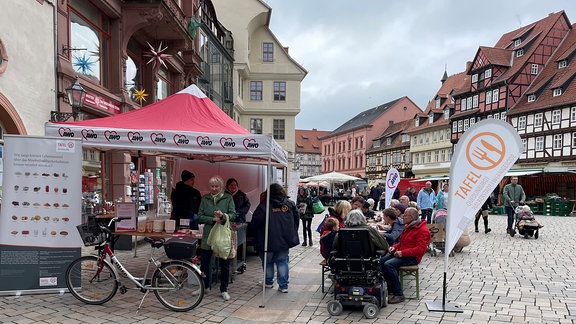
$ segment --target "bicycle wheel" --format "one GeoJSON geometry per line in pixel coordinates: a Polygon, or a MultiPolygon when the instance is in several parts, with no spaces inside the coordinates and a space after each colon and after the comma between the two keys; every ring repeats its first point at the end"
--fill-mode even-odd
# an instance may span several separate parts
{"type": "Polygon", "coordinates": [[[115,272],[107,262],[103,262],[103,267],[100,273],[96,275],[98,268],[98,258],[95,256],[84,256],[73,261],[67,269],[65,277],[67,286],[71,294],[79,300],[87,304],[98,305],[102,304],[110,300],[115,294],[118,288],[118,283],[115,272]]]}
{"type": "Polygon", "coordinates": [[[156,270],[153,275],[151,285],[155,288],[154,292],[158,300],[166,307],[171,310],[182,312],[188,311],[196,307],[202,301],[204,293],[204,285],[201,277],[191,265],[178,261],[170,261],[165,263],[156,270]]]}

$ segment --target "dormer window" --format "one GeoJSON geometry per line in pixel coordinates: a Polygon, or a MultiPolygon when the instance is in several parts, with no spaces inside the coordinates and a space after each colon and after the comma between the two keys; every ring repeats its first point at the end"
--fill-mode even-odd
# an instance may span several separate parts
{"type": "Polygon", "coordinates": [[[436,101],[436,108],[440,108],[441,102],[441,98],[437,98],[436,101]]]}
{"type": "Polygon", "coordinates": [[[415,127],[419,127],[419,117],[416,117],[415,120],[415,127]]]}
{"type": "Polygon", "coordinates": [[[445,108],[443,112],[443,114],[444,120],[448,120],[449,118],[449,108],[445,108]]]}
{"type": "Polygon", "coordinates": [[[388,137],[386,140],[386,144],[389,145],[391,145],[391,137],[388,137]]]}
{"type": "Polygon", "coordinates": [[[478,80],[478,74],[473,74],[471,78],[471,82],[474,83],[476,83],[478,80]]]}
{"type": "Polygon", "coordinates": [[[520,57],[524,55],[524,49],[518,49],[516,52],[516,57],[520,57]]]}
{"type": "Polygon", "coordinates": [[[527,101],[530,102],[534,102],[536,99],[536,95],[534,94],[530,94],[529,96],[528,94],[527,101]]]}
{"type": "Polygon", "coordinates": [[[431,111],[428,117],[428,123],[431,124],[432,124],[434,120],[433,115],[433,114],[431,111]]]}
{"type": "Polygon", "coordinates": [[[516,39],[514,42],[514,47],[517,47],[521,45],[522,41],[521,39],[516,39]]]}
{"type": "Polygon", "coordinates": [[[559,61],[558,64],[558,69],[561,69],[566,67],[567,65],[567,61],[565,60],[561,60],[563,61],[559,61]]]}
{"type": "Polygon", "coordinates": [[[556,88],[554,89],[553,90],[553,97],[556,97],[562,95],[562,89],[560,88],[556,88]]]}
{"type": "Polygon", "coordinates": [[[487,69],[484,73],[485,78],[487,78],[491,77],[491,69],[487,69]]]}
{"type": "Polygon", "coordinates": [[[538,74],[539,66],[538,64],[531,64],[531,74],[536,75],[538,74]]]}
{"type": "Polygon", "coordinates": [[[455,100],[454,97],[450,97],[450,100],[451,104],[455,104],[455,100]]]}

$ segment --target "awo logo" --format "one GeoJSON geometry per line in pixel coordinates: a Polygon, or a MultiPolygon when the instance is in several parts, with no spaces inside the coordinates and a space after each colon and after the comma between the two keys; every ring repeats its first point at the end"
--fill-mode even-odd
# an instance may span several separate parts
{"type": "Polygon", "coordinates": [[[73,131],[69,128],[66,128],[63,127],[59,128],[58,132],[60,136],[61,137],[74,137],[75,135],[73,131]]]}
{"type": "Polygon", "coordinates": [[[151,141],[156,145],[157,144],[162,143],[166,143],[166,139],[163,135],[162,133],[151,133],[150,136],[151,141]]]}
{"type": "Polygon", "coordinates": [[[84,129],[81,131],[82,137],[86,140],[90,140],[97,139],[98,135],[91,129],[84,129]]]}
{"type": "Polygon", "coordinates": [[[196,140],[198,145],[201,147],[212,146],[213,143],[212,142],[208,136],[198,136],[196,140]]]}
{"type": "Polygon", "coordinates": [[[120,139],[120,135],[115,131],[110,131],[108,130],[104,132],[105,137],[108,142],[115,141],[119,141],[120,139]]]}
{"type": "Polygon", "coordinates": [[[220,145],[224,148],[234,148],[236,145],[232,138],[226,138],[222,137],[220,140],[220,145]]]}
{"type": "Polygon", "coordinates": [[[254,139],[249,139],[247,138],[243,140],[243,144],[244,146],[247,150],[254,149],[258,149],[259,145],[257,141],[254,139]]]}
{"type": "Polygon", "coordinates": [[[138,132],[128,132],[127,136],[129,141],[132,143],[138,142],[142,142],[143,140],[143,136],[138,132]]]}
{"type": "Polygon", "coordinates": [[[182,145],[188,145],[190,141],[189,141],[185,135],[177,134],[176,133],[173,137],[173,140],[175,144],[179,146],[182,145]]]}

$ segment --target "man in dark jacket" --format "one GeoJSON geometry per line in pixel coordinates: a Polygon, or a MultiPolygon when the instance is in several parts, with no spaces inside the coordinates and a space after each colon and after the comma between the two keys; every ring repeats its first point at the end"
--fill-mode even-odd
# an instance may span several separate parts
{"type": "Polygon", "coordinates": [[[266,224],[266,215],[267,203],[265,200],[260,203],[253,214],[251,225],[255,231],[254,246],[260,257],[264,268],[264,253],[266,250],[265,282],[266,288],[272,288],[274,277],[274,264],[276,264],[277,272],[278,290],[284,293],[288,293],[289,273],[289,249],[299,244],[299,237],[298,233],[299,221],[299,213],[295,203],[288,199],[284,188],[278,184],[272,184],[269,189],[270,191],[270,200],[267,247],[265,246],[266,224]]]}
{"type": "Polygon", "coordinates": [[[194,185],[195,177],[193,173],[187,170],[183,170],[181,174],[181,181],[176,184],[176,188],[172,190],[171,194],[172,208],[172,212],[171,219],[177,220],[177,225],[180,227],[188,227],[192,229],[198,229],[198,212],[200,201],[202,197],[199,191],[193,187],[194,185]]]}

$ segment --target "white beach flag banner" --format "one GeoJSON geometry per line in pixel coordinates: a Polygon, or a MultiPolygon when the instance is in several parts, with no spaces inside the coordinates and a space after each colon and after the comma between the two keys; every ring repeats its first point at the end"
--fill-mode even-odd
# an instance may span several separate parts
{"type": "Polygon", "coordinates": [[[391,168],[387,173],[386,179],[385,198],[386,207],[390,207],[390,202],[392,198],[393,194],[399,183],[401,178],[396,168],[391,168]]]}
{"type": "MultiPolygon", "coordinates": [[[[464,133],[457,144],[451,162],[451,170],[450,174],[448,210],[445,251],[451,251],[457,241],[482,205],[493,190],[517,160],[522,152],[523,146],[520,137],[515,129],[509,124],[502,120],[486,119],[475,124],[464,133]]],[[[448,268],[448,253],[445,253],[445,272],[448,268]]]]}

